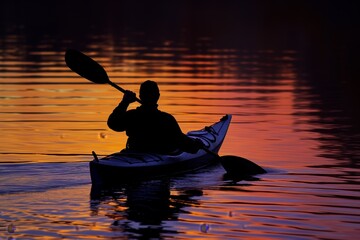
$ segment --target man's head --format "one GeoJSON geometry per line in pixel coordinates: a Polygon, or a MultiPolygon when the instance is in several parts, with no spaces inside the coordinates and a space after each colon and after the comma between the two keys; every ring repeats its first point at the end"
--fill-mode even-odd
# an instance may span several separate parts
{"type": "Polygon", "coordinates": [[[158,86],[156,82],[149,80],[147,80],[141,84],[140,89],[140,98],[143,104],[147,104],[145,105],[152,104],[156,104],[160,96],[160,94],[158,86]]]}

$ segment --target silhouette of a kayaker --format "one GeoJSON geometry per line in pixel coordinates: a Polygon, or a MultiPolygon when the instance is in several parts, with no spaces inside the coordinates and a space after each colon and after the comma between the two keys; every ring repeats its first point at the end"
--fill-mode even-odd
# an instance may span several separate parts
{"type": "Polygon", "coordinates": [[[148,80],[141,84],[139,93],[142,105],[135,109],[127,110],[130,104],[136,101],[136,94],[131,91],[126,91],[122,100],[109,116],[107,124],[112,130],[121,132],[125,130],[128,137],[126,146],[126,150],[144,152],[167,153],[165,154],[173,153],[180,150],[186,152],[195,153],[202,147],[202,143],[199,141],[195,141],[184,134],[175,118],[170,114],[159,110],[157,104],[160,94],[158,86],[156,82],[148,80]]]}

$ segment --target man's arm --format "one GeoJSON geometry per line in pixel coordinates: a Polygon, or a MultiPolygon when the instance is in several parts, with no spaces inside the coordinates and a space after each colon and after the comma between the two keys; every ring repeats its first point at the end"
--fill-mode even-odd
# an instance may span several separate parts
{"type": "Polygon", "coordinates": [[[128,106],[133,102],[136,101],[136,94],[130,91],[126,91],[121,102],[119,104],[113,111],[109,116],[107,123],[108,127],[113,130],[116,131],[124,131],[126,130],[127,122],[126,114],[128,106]]]}
{"type": "Polygon", "coordinates": [[[200,140],[196,140],[187,136],[187,135],[183,133],[178,123],[174,117],[172,116],[171,115],[173,124],[172,126],[173,132],[177,137],[176,138],[177,140],[177,144],[180,149],[186,152],[192,153],[196,153],[199,149],[203,148],[203,144],[200,140]]]}

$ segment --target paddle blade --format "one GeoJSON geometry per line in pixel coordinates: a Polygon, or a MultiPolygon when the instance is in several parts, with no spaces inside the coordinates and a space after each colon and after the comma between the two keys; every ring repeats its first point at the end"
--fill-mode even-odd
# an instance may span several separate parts
{"type": "Polygon", "coordinates": [[[235,156],[221,156],[221,163],[223,167],[229,175],[234,176],[249,176],[253,175],[266,173],[266,171],[262,168],[256,164],[249,160],[241,157],[235,156]]]}
{"type": "Polygon", "coordinates": [[[107,74],[103,67],[91,58],[77,50],[76,50],[71,49],[66,51],[65,56],[65,61],[67,65],[70,69],[78,74],[83,77],[95,83],[103,84],[105,83],[109,83],[109,79],[107,74]]]}

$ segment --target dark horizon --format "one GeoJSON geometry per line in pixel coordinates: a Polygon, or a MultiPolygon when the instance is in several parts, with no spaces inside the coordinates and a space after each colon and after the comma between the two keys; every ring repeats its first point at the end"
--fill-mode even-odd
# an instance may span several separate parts
{"type": "Polygon", "coordinates": [[[218,47],[239,47],[246,48],[251,47],[262,48],[275,45],[281,48],[305,47],[312,44],[311,41],[332,40],[355,42],[351,37],[355,37],[360,18],[357,13],[355,0],[346,2],[321,0],[315,1],[265,1],[261,0],[245,1],[182,1],[175,2],[163,1],[150,2],[146,1],[64,1],[57,4],[41,0],[34,3],[29,1],[17,0],[1,2],[1,25],[0,34],[4,36],[12,32],[22,33],[32,37],[44,35],[51,35],[55,37],[73,38],[93,34],[110,34],[128,37],[139,37],[137,33],[143,33],[148,42],[173,39],[191,43],[192,39],[209,37],[214,39],[214,45],[218,47]]]}

